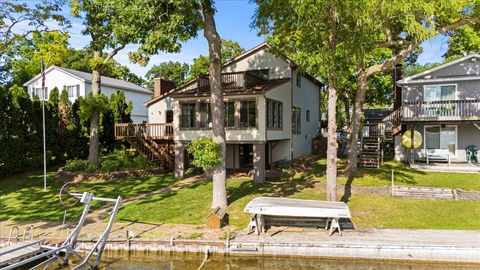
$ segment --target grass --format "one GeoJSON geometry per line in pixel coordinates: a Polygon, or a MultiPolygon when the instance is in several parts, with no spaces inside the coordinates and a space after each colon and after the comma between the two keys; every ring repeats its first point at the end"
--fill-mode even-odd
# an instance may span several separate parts
{"type": "MultiPolygon", "coordinates": [[[[351,180],[341,173],[337,179],[337,183],[342,185],[349,184],[353,186],[391,186],[391,173],[394,169],[395,181],[395,185],[402,186],[416,186],[439,187],[451,188],[469,190],[476,190],[480,191],[480,173],[455,173],[433,172],[424,172],[411,170],[407,164],[391,161],[387,161],[382,165],[380,169],[370,168],[360,168],[351,180]]],[[[327,182],[325,173],[326,165],[326,159],[321,159],[311,166],[311,170],[307,170],[306,172],[297,174],[295,178],[314,178],[323,183],[327,182]]],[[[339,161],[339,169],[343,170],[346,164],[345,160],[339,161]]]]}
{"type": "MultiPolygon", "coordinates": [[[[47,179],[48,191],[43,191],[43,174],[40,172],[0,179],[0,220],[46,221],[62,221],[64,210],[63,206],[60,204],[58,194],[61,187],[64,183],[56,174],[54,171],[49,171],[47,179]]],[[[126,198],[162,188],[174,183],[176,181],[172,175],[158,175],[138,178],[120,179],[104,181],[84,182],[79,184],[81,190],[86,191],[93,192],[95,196],[116,198],[119,195],[126,198]]],[[[67,220],[74,220],[81,212],[82,208],[79,206],[67,209],[67,220]]],[[[96,201],[92,205],[91,210],[97,209],[104,204],[96,201]]]]}
{"type": "MultiPolygon", "coordinates": [[[[398,228],[462,229],[480,229],[480,201],[456,201],[418,200],[398,198],[392,198],[387,196],[353,195],[348,203],[352,213],[354,223],[361,228],[371,227],[398,228]]],[[[140,220],[146,222],[192,224],[204,224],[211,200],[212,183],[206,181],[193,184],[180,190],[153,196],[152,198],[139,200],[122,208],[118,216],[120,220],[140,220]]],[[[239,229],[245,228],[250,216],[243,212],[245,205],[252,199],[259,196],[276,196],[309,199],[325,200],[325,194],[312,187],[316,180],[295,179],[291,181],[274,184],[253,184],[249,178],[228,179],[229,208],[230,224],[239,229]]]]}
{"type": "MultiPolygon", "coordinates": [[[[457,201],[419,200],[370,195],[354,195],[347,199],[355,224],[360,227],[456,229],[480,229],[480,201],[457,201]]],[[[180,189],[138,200],[122,207],[118,215],[118,220],[178,224],[203,224],[210,209],[212,185],[210,181],[199,181],[180,189]]],[[[0,179],[0,220],[62,221],[64,209],[58,200],[58,191],[63,183],[52,170],[48,176],[49,191],[43,191],[43,180],[41,172],[0,179]]],[[[229,179],[227,183],[228,193],[230,224],[239,230],[247,225],[249,216],[243,212],[245,205],[252,199],[259,196],[272,196],[324,200],[326,195],[314,186],[318,183],[325,183],[325,160],[317,160],[302,172],[289,179],[282,179],[275,183],[253,184],[250,178],[239,178],[229,179]]],[[[386,162],[381,169],[360,169],[356,176],[349,180],[340,174],[338,184],[350,184],[356,186],[390,186],[390,173],[393,168],[396,173],[396,185],[425,186],[457,188],[469,190],[480,190],[480,174],[438,173],[415,172],[410,170],[403,164],[392,162],[386,162]]],[[[160,189],[174,183],[175,179],[170,175],[147,176],[149,177],[80,183],[81,190],[92,191],[96,196],[113,197],[119,195],[126,198],[160,189]]],[[[68,208],[68,220],[74,220],[82,209],[78,208],[68,208]]],[[[97,202],[92,205],[92,209],[97,209],[102,205],[97,202]]],[[[338,166],[342,169],[346,164],[342,160],[338,166]]]]}

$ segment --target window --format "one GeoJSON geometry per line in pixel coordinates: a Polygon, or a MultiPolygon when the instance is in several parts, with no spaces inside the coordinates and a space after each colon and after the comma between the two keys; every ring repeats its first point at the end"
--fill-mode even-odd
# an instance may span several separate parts
{"type": "Polygon", "coordinates": [[[256,125],[256,101],[241,101],[240,104],[240,127],[255,127],[256,125]]]}
{"type": "Polygon", "coordinates": [[[297,71],[296,76],[296,83],[297,87],[301,87],[301,77],[302,77],[300,73],[297,71]]]}
{"type": "Polygon", "coordinates": [[[206,128],[211,127],[211,114],[210,103],[202,102],[199,105],[200,124],[200,128],[206,128]]]}
{"type": "Polygon", "coordinates": [[[225,127],[234,127],[235,125],[235,102],[224,102],[225,112],[225,127]]]}
{"type": "Polygon", "coordinates": [[[68,97],[71,98],[79,97],[80,95],[80,85],[72,85],[68,86],[65,86],[64,88],[67,92],[68,93],[68,97]]]}
{"type": "Polygon", "coordinates": [[[306,110],[306,121],[309,122],[310,120],[310,110],[306,110]]]}
{"type": "Polygon", "coordinates": [[[295,134],[301,134],[301,109],[297,107],[292,107],[292,133],[295,134]]]}
{"type": "MultiPolygon", "coordinates": [[[[41,100],[43,98],[42,89],[43,88],[34,88],[34,95],[38,96],[41,100]]],[[[49,98],[48,89],[49,88],[45,87],[45,100],[47,100],[49,98]]]]}
{"type": "Polygon", "coordinates": [[[448,126],[444,127],[440,126],[425,126],[425,148],[428,152],[429,149],[448,149],[451,155],[454,156],[456,155],[456,149],[457,133],[456,126],[448,126]]]}
{"type": "Polygon", "coordinates": [[[184,128],[194,128],[195,126],[195,103],[184,103],[182,104],[181,105],[181,127],[184,128]]]}
{"type": "Polygon", "coordinates": [[[455,94],[456,86],[454,85],[445,85],[441,86],[439,85],[435,85],[433,86],[424,86],[424,101],[436,101],[451,100],[455,100],[456,95],[455,94]]]}
{"type": "Polygon", "coordinates": [[[166,113],[166,123],[173,123],[173,111],[171,110],[167,110],[166,113]]]}
{"type": "Polygon", "coordinates": [[[282,102],[270,99],[267,99],[267,128],[282,129],[283,119],[282,115],[283,111],[283,107],[282,102]]]}

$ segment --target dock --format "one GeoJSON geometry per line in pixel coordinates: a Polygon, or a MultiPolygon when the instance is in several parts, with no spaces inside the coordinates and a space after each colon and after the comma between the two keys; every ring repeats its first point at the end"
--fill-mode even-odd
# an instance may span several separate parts
{"type": "Polygon", "coordinates": [[[29,241],[21,242],[11,245],[0,248],[0,267],[6,266],[34,256],[40,254],[42,251],[43,240],[39,240],[37,241],[29,241]]]}

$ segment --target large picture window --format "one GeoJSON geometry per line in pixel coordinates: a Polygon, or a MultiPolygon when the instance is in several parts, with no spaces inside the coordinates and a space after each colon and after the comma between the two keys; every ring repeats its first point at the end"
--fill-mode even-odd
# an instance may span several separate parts
{"type": "Polygon", "coordinates": [[[204,128],[211,127],[211,114],[210,103],[202,102],[199,105],[199,109],[200,119],[199,124],[200,122],[200,128],[204,128]]]}
{"type": "Polygon", "coordinates": [[[224,102],[225,112],[225,127],[234,127],[235,125],[235,102],[224,102]]]}
{"type": "Polygon", "coordinates": [[[425,126],[425,149],[427,150],[440,149],[444,149],[448,150],[452,156],[456,156],[457,140],[457,131],[456,126],[448,126],[444,127],[440,126],[425,126]]]}
{"type": "Polygon", "coordinates": [[[297,107],[292,107],[292,133],[295,134],[301,134],[301,109],[297,107]]]}
{"type": "Polygon", "coordinates": [[[455,100],[456,96],[455,91],[456,93],[456,86],[454,85],[426,85],[428,86],[424,86],[424,101],[436,101],[451,100],[455,100]]]}
{"type": "Polygon", "coordinates": [[[181,127],[184,128],[194,128],[195,126],[195,103],[182,103],[181,106],[181,127]]]}
{"type": "Polygon", "coordinates": [[[283,107],[282,102],[270,99],[267,99],[267,128],[276,129],[281,129],[282,127],[283,116],[282,118],[283,107]]]}
{"type": "Polygon", "coordinates": [[[240,104],[240,127],[255,127],[256,125],[256,102],[254,101],[241,101],[240,104]]]}

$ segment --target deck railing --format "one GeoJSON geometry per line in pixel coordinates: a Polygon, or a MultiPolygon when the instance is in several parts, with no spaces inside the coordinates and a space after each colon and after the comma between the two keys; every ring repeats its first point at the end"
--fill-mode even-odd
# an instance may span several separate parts
{"type": "Polygon", "coordinates": [[[115,140],[122,140],[127,137],[131,137],[140,132],[152,139],[162,139],[169,140],[173,139],[173,123],[156,123],[140,124],[120,123],[116,123],[115,126],[115,140]]]}
{"type": "Polygon", "coordinates": [[[420,121],[425,120],[475,120],[480,119],[480,99],[476,99],[472,100],[457,100],[441,101],[419,102],[407,102],[402,105],[402,120],[416,120],[420,121]]]}
{"type": "MultiPolygon", "coordinates": [[[[221,80],[223,89],[240,89],[248,87],[264,82],[268,76],[268,70],[250,70],[252,71],[247,71],[226,73],[222,73],[221,80]]],[[[202,75],[198,78],[197,87],[200,92],[210,90],[209,79],[208,75],[202,75]]]]}

